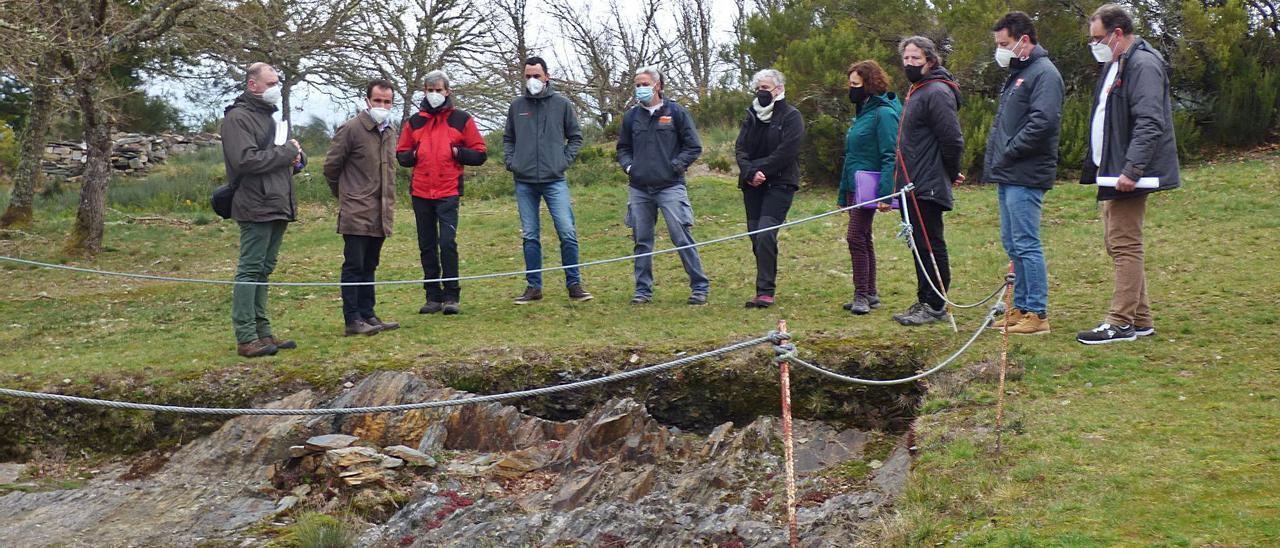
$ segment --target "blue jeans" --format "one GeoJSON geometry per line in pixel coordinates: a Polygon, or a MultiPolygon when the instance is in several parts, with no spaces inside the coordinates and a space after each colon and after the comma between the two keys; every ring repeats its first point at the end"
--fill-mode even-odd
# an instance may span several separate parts
{"type": "MultiPolygon", "coordinates": [[[[660,189],[641,189],[629,187],[628,207],[625,224],[633,229],[634,254],[653,252],[658,211],[662,212],[672,244],[677,247],[695,244],[691,231],[694,222],[692,209],[685,185],[676,185],[660,189]]],[[[677,252],[689,277],[692,294],[708,295],[710,282],[703,272],[697,248],[688,248],[677,252]]],[[[635,284],[635,297],[651,297],[653,285],[652,265],[653,256],[635,258],[634,270],[635,284]]]]}
{"type": "MultiPolygon", "coordinates": [[[[542,269],[542,252],[540,240],[540,200],[545,200],[560,242],[561,260],[562,265],[579,264],[579,249],[568,186],[565,180],[546,183],[531,184],[515,181],[515,191],[521,223],[524,259],[526,270],[542,269]]],[[[565,269],[566,287],[581,283],[579,267],[565,269]]],[[[530,287],[542,289],[542,273],[531,273],[526,275],[527,282],[530,287]]]]}
{"type": "Polygon", "coordinates": [[[1002,243],[1013,265],[1016,278],[1014,286],[1014,306],[1022,311],[1039,314],[1047,314],[1048,296],[1047,268],[1040,236],[1040,229],[1043,198],[1046,190],[1016,185],[998,184],[998,195],[1002,243]]]}

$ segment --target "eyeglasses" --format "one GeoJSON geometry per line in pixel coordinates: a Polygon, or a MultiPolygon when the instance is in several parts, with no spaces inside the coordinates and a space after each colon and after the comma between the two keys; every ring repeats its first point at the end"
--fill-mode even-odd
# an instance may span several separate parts
{"type": "Polygon", "coordinates": [[[1088,42],[1089,46],[1101,44],[1110,38],[1113,34],[1109,33],[1100,37],[1095,36],[1091,36],[1088,42]]]}

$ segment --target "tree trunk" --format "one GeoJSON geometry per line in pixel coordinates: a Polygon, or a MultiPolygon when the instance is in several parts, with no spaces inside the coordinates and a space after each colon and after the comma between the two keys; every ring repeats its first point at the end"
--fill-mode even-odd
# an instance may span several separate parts
{"type": "Polygon", "coordinates": [[[84,123],[84,135],[87,146],[87,159],[75,221],[64,250],[69,255],[93,256],[100,252],[102,247],[106,206],[106,192],[110,174],[110,157],[112,146],[110,121],[101,103],[96,81],[79,81],[75,86],[84,123]]]}
{"type": "MultiPolygon", "coordinates": [[[[42,177],[41,163],[46,139],[52,116],[54,90],[52,85],[40,75],[32,88],[32,100],[26,126],[22,134],[20,157],[13,180],[12,196],[4,214],[0,218],[0,228],[18,228],[29,226],[33,220],[33,207],[34,191],[42,177]]],[[[37,73],[41,75],[47,74],[50,68],[47,63],[41,62],[37,73]]]]}

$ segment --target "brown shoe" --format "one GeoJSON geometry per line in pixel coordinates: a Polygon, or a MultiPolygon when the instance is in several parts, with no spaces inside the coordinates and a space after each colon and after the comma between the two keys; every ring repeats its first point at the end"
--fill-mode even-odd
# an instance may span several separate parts
{"type": "Polygon", "coordinates": [[[1037,335],[1050,333],[1050,327],[1047,318],[1041,318],[1038,314],[1030,313],[1025,313],[1019,323],[1008,328],[1007,332],[1011,334],[1028,335],[1037,335]]]}
{"type": "Polygon", "coordinates": [[[381,331],[388,331],[398,329],[401,325],[397,322],[387,322],[380,320],[378,317],[375,316],[365,319],[365,322],[373,326],[380,328],[381,331]]]}
{"type": "Polygon", "coordinates": [[[262,340],[277,347],[278,349],[287,350],[296,349],[297,345],[295,341],[291,340],[281,340],[272,336],[268,337],[263,337],[262,340]]]}
{"type": "MultiPolygon", "coordinates": [[[[1020,323],[1024,317],[1025,313],[1017,308],[1012,308],[1007,317],[1008,326],[1013,327],[1020,323]]],[[[992,319],[992,323],[987,328],[997,330],[1002,330],[1005,326],[1006,319],[1003,317],[997,317],[992,319]]]]}
{"type": "Polygon", "coordinates": [[[278,352],[278,348],[264,339],[259,339],[246,343],[237,344],[237,354],[243,357],[249,358],[274,355],[278,352]]]}
{"type": "Polygon", "coordinates": [[[361,335],[370,336],[378,334],[381,330],[381,328],[370,324],[364,320],[355,320],[355,321],[347,323],[345,329],[345,336],[361,335]]]}

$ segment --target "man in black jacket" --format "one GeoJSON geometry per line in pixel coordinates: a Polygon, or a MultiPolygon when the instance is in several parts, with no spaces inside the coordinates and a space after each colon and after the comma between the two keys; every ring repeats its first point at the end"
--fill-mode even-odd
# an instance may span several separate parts
{"type": "MultiPolygon", "coordinates": [[[[292,139],[277,146],[276,132],[280,130],[272,116],[280,99],[279,77],[274,68],[265,63],[254,63],[247,68],[246,90],[225,110],[221,133],[227,179],[236,187],[231,212],[240,229],[240,245],[239,262],[235,277],[236,282],[267,282],[277,262],[277,255],[288,223],[296,220],[296,204],[292,176],[302,168],[304,159],[299,143],[292,139]]],[[[246,357],[273,355],[280,349],[296,348],[296,342],[274,338],[267,315],[267,285],[238,284],[233,288],[232,319],[239,355],[246,357]]]]}
{"type": "Polygon", "coordinates": [[[958,85],[950,73],[941,66],[941,59],[934,41],[922,36],[913,36],[900,41],[899,51],[907,79],[911,82],[902,113],[895,180],[899,190],[908,184],[915,185],[912,194],[902,206],[903,213],[909,220],[921,260],[916,260],[917,302],[906,311],[893,317],[902,325],[916,326],[947,319],[945,295],[950,283],[949,257],[944,236],[943,213],[953,208],[952,185],[961,183],[964,178],[960,171],[960,160],[964,145],[958,114],[961,99],[958,85]]]}
{"type": "MultiPolygon", "coordinates": [[[[764,69],[754,75],[750,83],[755,95],[735,144],[735,156],[740,170],[739,185],[743,193],[748,231],[769,229],[784,223],[799,183],[798,152],[805,136],[805,125],[801,113],[785,100],[785,77],[776,69],[764,69]]],[[[774,304],[778,249],[778,232],[773,229],[750,236],[757,266],[756,296],[745,303],[747,308],[768,308],[774,304]]]]}
{"type": "Polygon", "coordinates": [[[1096,10],[1090,20],[1091,48],[1096,60],[1104,65],[1095,96],[1089,147],[1081,183],[1098,185],[1098,199],[1102,204],[1106,249],[1113,260],[1115,285],[1109,315],[1096,328],[1078,333],[1078,342],[1092,345],[1134,340],[1138,337],[1154,335],[1155,330],[1147,296],[1142,229],[1148,193],[1179,187],[1179,165],[1174,131],[1168,67],[1163,57],[1140,37],[1135,36],[1132,16],[1121,6],[1107,3],[1096,10]]]}
{"type": "MultiPolygon", "coordinates": [[[[701,143],[691,116],[682,107],[662,96],[663,80],[661,73],[655,67],[644,67],[634,75],[636,105],[624,114],[617,143],[617,161],[629,176],[629,195],[625,224],[633,229],[634,253],[638,255],[653,251],[658,211],[662,212],[673,246],[682,247],[695,243],[691,231],[694,221],[693,212],[687,191],[684,172],[701,154],[701,143]]],[[[690,279],[691,294],[686,303],[692,305],[707,304],[710,283],[703,271],[697,248],[688,248],[677,252],[690,279]]],[[[631,304],[647,304],[652,298],[653,284],[652,255],[634,259],[635,290],[631,304]]]]}
{"type": "Polygon", "coordinates": [[[1030,17],[1024,12],[1011,12],[1000,19],[993,28],[996,64],[1011,69],[1001,93],[999,107],[988,137],[984,167],[986,181],[997,183],[1002,242],[1016,274],[1013,297],[1013,308],[998,326],[1008,326],[1008,332],[1015,334],[1041,334],[1050,332],[1047,316],[1048,296],[1047,270],[1040,235],[1043,198],[1056,180],[1060,123],[1064,94],[1063,80],[1044,48],[1038,45],[1035,27],[1030,17]]]}

